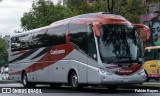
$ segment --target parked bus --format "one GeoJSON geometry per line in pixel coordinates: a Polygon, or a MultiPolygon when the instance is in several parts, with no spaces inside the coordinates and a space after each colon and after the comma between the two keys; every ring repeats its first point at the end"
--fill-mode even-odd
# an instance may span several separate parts
{"type": "Polygon", "coordinates": [[[92,13],[84,14],[73,17],[59,21],[53,23],[47,26],[33,30],[21,33],[15,36],[11,36],[11,40],[9,54],[9,79],[19,81],[23,83],[24,87],[33,87],[39,83],[47,83],[54,87],[55,86],[59,86],[62,84],[68,84],[74,89],[81,87],[85,85],[100,85],[107,86],[110,88],[115,88],[120,85],[125,84],[142,84],[146,78],[146,76],[142,66],[143,65],[142,54],[142,46],[140,38],[149,38],[149,28],[142,24],[133,24],[131,23],[121,16],[105,12],[99,12],[97,13],[92,13]],[[144,31],[136,31],[140,28],[144,31]]]}
{"type": "Polygon", "coordinates": [[[147,77],[146,81],[149,81],[152,77],[152,79],[159,80],[160,76],[160,46],[153,46],[151,47],[146,47],[145,50],[144,58],[145,58],[144,68],[147,75],[147,77]]]}

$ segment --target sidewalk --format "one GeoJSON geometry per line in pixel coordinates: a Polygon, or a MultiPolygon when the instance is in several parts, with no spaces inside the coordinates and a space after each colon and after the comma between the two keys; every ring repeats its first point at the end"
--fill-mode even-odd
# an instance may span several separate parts
{"type": "Polygon", "coordinates": [[[160,87],[160,82],[146,82],[141,85],[143,86],[151,86],[156,87],[160,87]]]}
{"type": "Polygon", "coordinates": [[[144,82],[143,85],[153,85],[160,86],[160,81],[157,81],[153,79],[152,79],[148,82],[144,82]]]}
{"type": "Polygon", "coordinates": [[[160,86],[160,82],[145,82],[142,84],[159,84],[160,86]]]}

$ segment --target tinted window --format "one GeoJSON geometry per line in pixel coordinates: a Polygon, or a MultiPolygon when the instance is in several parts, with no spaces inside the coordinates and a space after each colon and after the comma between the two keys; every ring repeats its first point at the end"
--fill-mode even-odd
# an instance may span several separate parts
{"type": "Polygon", "coordinates": [[[96,51],[96,47],[94,35],[91,27],[88,27],[88,55],[94,59],[96,59],[95,56],[97,54],[96,51]]]}
{"type": "Polygon", "coordinates": [[[70,26],[69,30],[70,34],[69,32],[70,41],[74,46],[73,47],[78,50],[80,50],[86,53],[87,53],[88,49],[87,44],[88,46],[87,42],[88,42],[87,36],[88,37],[87,29],[87,25],[80,24],[82,25],[74,25],[70,26]]]}
{"type": "Polygon", "coordinates": [[[45,31],[43,31],[32,33],[27,34],[15,37],[12,37],[11,40],[11,50],[14,51],[24,50],[28,49],[37,48],[50,46],[64,44],[66,43],[65,34],[65,26],[60,26],[58,27],[57,27],[53,29],[53,27],[51,30],[51,28],[45,31]]]}
{"type": "Polygon", "coordinates": [[[148,50],[145,50],[145,54],[144,55],[145,61],[152,60],[160,60],[160,49],[152,49],[148,50]]]}
{"type": "MultiPolygon", "coordinates": [[[[47,33],[46,32],[47,36],[46,36],[48,41],[45,42],[47,43],[48,42],[50,43],[46,46],[58,45],[61,44],[65,44],[66,43],[65,32],[65,27],[57,27],[54,29],[49,29],[47,33]]],[[[43,40],[42,39],[42,41],[43,41],[43,40]]]]}

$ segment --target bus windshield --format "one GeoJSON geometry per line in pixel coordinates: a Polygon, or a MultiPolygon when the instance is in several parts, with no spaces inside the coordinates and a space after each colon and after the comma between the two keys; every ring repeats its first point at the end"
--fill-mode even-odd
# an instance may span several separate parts
{"type": "Polygon", "coordinates": [[[144,55],[145,61],[154,60],[160,60],[160,49],[148,49],[147,51],[146,49],[144,55]]]}
{"type": "Polygon", "coordinates": [[[101,59],[103,63],[133,63],[138,61],[139,62],[142,58],[142,49],[140,39],[134,27],[130,25],[115,25],[111,24],[109,25],[101,25],[101,30],[100,28],[101,34],[101,35],[98,39],[98,43],[101,59]]]}

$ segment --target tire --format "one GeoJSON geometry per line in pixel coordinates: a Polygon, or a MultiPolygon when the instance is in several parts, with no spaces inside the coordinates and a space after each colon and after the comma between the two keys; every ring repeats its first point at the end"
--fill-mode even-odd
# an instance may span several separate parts
{"type": "Polygon", "coordinates": [[[155,78],[156,81],[159,81],[159,78],[155,78]]]}
{"type": "Polygon", "coordinates": [[[27,88],[30,87],[35,87],[36,85],[37,84],[28,82],[28,78],[26,73],[23,73],[22,78],[22,82],[23,86],[27,88]]]}
{"type": "Polygon", "coordinates": [[[149,82],[150,80],[150,78],[149,78],[147,73],[145,69],[146,78],[145,82],[149,82]]]}
{"type": "Polygon", "coordinates": [[[75,90],[80,89],[83,87],[79,85],[78,82],[78,77],[76,72],[72,72],[70,76],[70,86],[73,87],[71,88],[75,90]]]}

